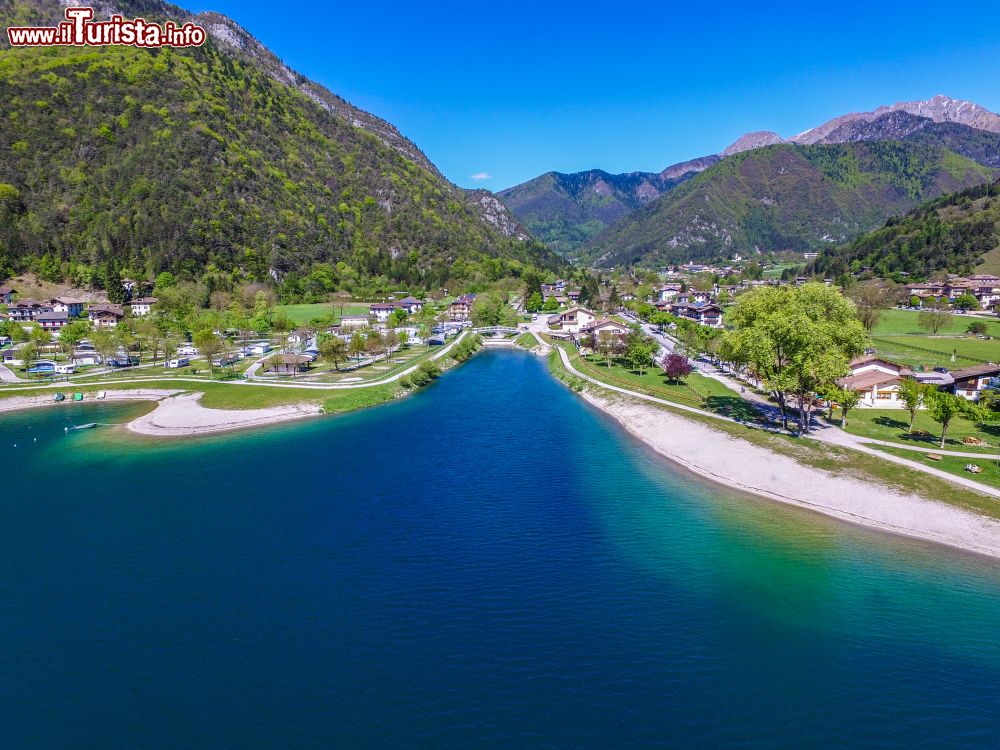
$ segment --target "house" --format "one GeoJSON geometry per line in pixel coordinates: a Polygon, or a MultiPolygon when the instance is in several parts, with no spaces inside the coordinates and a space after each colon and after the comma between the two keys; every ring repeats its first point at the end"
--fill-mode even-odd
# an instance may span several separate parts
{"type": "Polygon", "coordinates": [[[396,303],[397,308],[405,310],[408,314],[412,315],[420,312],[423,308],[423,302],[411,296],[408,296],[397,302],[396,303]]]}
{"type": "Polygon", "coordinates": [[[629,328],[625,325],[617,321],[609,319],[595,320],[591,325],[581,329],[581,334],[585,334],[594,339],[611,338],[609,337],[621,338],[625,337],[629,332],[629,328]]]}
{"type": "Polygon", "coordinates": [[[573,307],[557,315],[554,315],[549,318],[549,324],[557,326],[561,330],[565,332],[575,334],[594,323],[597,318],[595,313],[582,307],[573,307]]]}
{"type": "Polygon", "coordinates": [[[68,324],[68,317],[66,312],[62,311],[53,311],[51,312],[45,312],[37,314],[34,319],[42,329],[51,330],[58,330],[68,324]]]}
{"type": "Polygon", "coordinates": [[[1000,365],[987,363],[952,371],[953,384],[950,389],[955,395],[961,396],[971,401],[978,401],[982,391],[993,388],[1000,387],[1000,365]]]}
{"type": "Polygon", "coordinates": [[[304,355],[285,353],[275,355],[268,359],[265,365],[269,371],[279,374],[293,374],[306,371],[312,363],[312,359],[304,355]]]}
{"type": "Polygon", "coordinates": [[[88,312],[88,318],[95,327],[115,327],[125,316],[122,306],[111,304],[90,305],[88,312]]]}
{"type": "Polygon", "coordinates": [[[570,302],[574,304],[578,302],[581,295],[581,290],[577,289],[572,290],[566,290],[566,296],[570,302]]]}
{"type": "Polygon", "coordinates": [[[339,324],[340,329],[345,332],[352,330],[369,327],[370,321],[368,316],[360,315],[349,315],[341,317],[339,324]]]}
{"type": "Polygon", "coordinates": [[[470,293],[461,296],[454,300],[449,307],[448,315],[450,320],[457,321],[462,321],[469,320],[471,313],[471,309],[476,297],[475,294],[470,293]]]}
{"type": "Polygon", "coordinates": [[[656,295],[655,302],[662,303],[666,303],[670,302],[678,296],[682,290],[682,285],[679,283],[667,283],[658,288],[655,292],[656,295]]]}
{"type": "Polygon", "coordinates": [[[850,364],[851,374],[835,381],[840,387],[861,393],[860,406],[877,407],[899,406],[899,386],[903,379],[915,377],[913,371],[905,366],[877,356],[871,355],[853,360],[850,364]]]}
{"type": "MultiPolygon", "coordinates": [[[[251,356],[261,356],[270,351],[272,347],[269,342],[258,342],[247,345],[244,349],[244,354],[251,356]]],[[[196,350],[193,354],[197,354],[196,350]]]]}
{"type": "Polygon", "coordinates": [[[8,311],[11,322],[32,322],[37,315],[46,312],[52,312],[53,308],[47,303],[40,302],[32,299],[23,299],[9,306],[8,311]]]}
{"type": "Polygon", "coordinates": [[[134,317],[141,317],[149,314],[157,301],[156,297],[139,297],[128,302],[131,312],[134,317]]]}
{"type": "Polygon", "coordinates": [[[48,300],[48,304],[51,306],[53,311],[65,313],[70,318],[74,318],[82,315],[84,308],[84,302],[76,299],[64,297],[58,297],[48,300]]]}
{"type": "Polygon", "coordinates": [[[374,317],[378,322],[383,323],[387,321],[388,319],[396,309],[396,303],[377,303],[371,305],[369,309],[370,315],[374,317]]]}
{"type": "Polygon", "coordinates": [[[703,325],[718,328],[723,327],[723,309],[713,303],[678,303],[670,306],[671,312],[679,317],[695,321],[703,325]]]}
{"type": "Polygon", "coordinates": [[[11,304],[13,301],[13,297],[17,290],[13,287],[9,285],[0,286],[0,303],[7,304],[11,304]]]}

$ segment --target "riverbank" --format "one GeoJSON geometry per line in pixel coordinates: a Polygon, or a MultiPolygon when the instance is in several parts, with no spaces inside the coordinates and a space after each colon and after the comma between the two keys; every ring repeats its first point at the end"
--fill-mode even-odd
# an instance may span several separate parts
{"type": "Polygon", "coordinates": [[[579,392],[586,401],[617,421],[632,435],[661,455],[695,474],[727,487],[807,509],[863,526],[1000,558],[1000,520],[870,481],[806,465],[792,457],[752,443],[678,414],[619,395],[593,388],[585,388],[579,392]]]}
{"type": "Polygon", "coordinates": [[[169,396],[161,400],[153,411],[128,423],[126,427],[129,431],[144,435],[162,437],[173,437],[201,435],[275,424],[317,415],[323,411],[319,405],[311,403],[292,404],[261,409],[243,410],[226,410],[205,408],[200,402],[202,394],[197,392],[169,396]]]}

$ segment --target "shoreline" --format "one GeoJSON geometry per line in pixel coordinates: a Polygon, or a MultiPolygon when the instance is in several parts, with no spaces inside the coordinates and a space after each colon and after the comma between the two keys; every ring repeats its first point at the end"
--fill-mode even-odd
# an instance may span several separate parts
{"type": "Polygon", "coordinates": [[[1000,559],[1000,521],[871,482],[835,474],[805,465],[788,456],[742,440],[694,421],[623,396],[605,397],[588,389],[579,393],[588,404],[616,422],[630,435],[670,462],[705,480],[737,492],[750,494],[797,507],[870,529],[1000,559]]]}
{"type": "Polygon", "coordinates": [[[156,407],[148,413],[134,419],[123,426],[128,432],[151,437],[184,437],[214,434],[255,427],[261,427],[323,414],[323,408],[317,404],[293,404],[257,409],[212,409],[201,405],[202,392],[191,393],[178,390],[138,389],[130,390],[106,391],[103,400],[92,396],[79,403],[69,400],[58,402],[48,395],[0,398],[0,414],[48,406],[103,403],[156,402],[156,407]]]}

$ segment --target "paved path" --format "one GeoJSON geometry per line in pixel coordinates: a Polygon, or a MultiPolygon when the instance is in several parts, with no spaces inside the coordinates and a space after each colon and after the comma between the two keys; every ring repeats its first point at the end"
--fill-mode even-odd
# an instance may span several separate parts
{"type": "Polygon", "coordinates": [[[0,364],[0,382],[7,383],[18,383],[25,382],[12,371],[4,365],[0,364]]]}
{"type": "MultiPolygon", "coordinates": [[[[848,448],[940,478],[952,483],[995,497],[1000,498],[1000,489],[996,488],[913,461],[895,456],[864,445],[865,441],[837,428],[833,428],[808,435],[813,439],[848,448]]],[[[605,383],[581,372],[572,365],[566,352],[562,347],[557,347],[564,367],[573,374],[604,389],[624,394],[630,397],[667,406],[719,420],[746,425],[728,417],[693,407],[683,405],[663,399],[605,383]]]]}

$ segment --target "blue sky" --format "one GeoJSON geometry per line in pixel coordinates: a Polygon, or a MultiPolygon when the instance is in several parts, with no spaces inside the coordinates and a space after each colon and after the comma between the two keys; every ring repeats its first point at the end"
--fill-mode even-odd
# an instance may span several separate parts
{"type": "Polygon", "coordinates": [[[293,67],[356,105],[395,123],[456,184],[499,190],[551,170],[657,171],[675,162],[719,151],[747,130],[773,130],[787,137],[842,113],[943,93],[1000,111],[1000,4],[982,0],[962,4],[913,2],[768,3],[582,2],[419,3],[263,2],[248,0],[176,0],[194,10],[216,10],[235,19],[293,67]]]}

